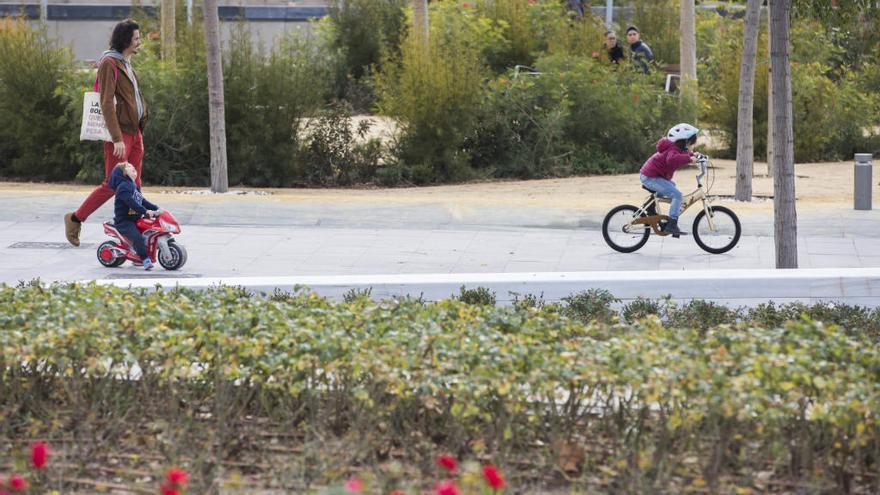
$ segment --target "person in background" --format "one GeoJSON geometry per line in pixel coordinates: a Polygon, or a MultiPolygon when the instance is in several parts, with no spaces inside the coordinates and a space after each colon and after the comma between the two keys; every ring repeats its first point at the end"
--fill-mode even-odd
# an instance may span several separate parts
{"type": "Polygon", "coordinates": [[[605,46],[610,62],[614,64],[619,64],[619,62],[625,58],[624,51],[619,43],[615,32],[610,30],[605,32],[605,46]]]}
{"type": "Polygon", "coordinates": [[[627,42],[629,43],[633,63],[638,63],[640,67],[645,74],[649,74],[649,63],[655,59],[649,46],[640,39],[640,31],[636,26],[630,25],[626,31],[627,42]]]}

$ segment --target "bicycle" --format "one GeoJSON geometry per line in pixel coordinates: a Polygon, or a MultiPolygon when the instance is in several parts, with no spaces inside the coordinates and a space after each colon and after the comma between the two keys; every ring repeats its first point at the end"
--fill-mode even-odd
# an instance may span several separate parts
{"type": "MultiPolygon", "coordinates": [[[[712,205],[708,193],[714,183],[714,170],[709,184],[704,187],[702,180],[709,169],[709,158],[705,155],[697,154],[697,163],[701,172],[696,176],[697,190],[682,197],[681,213],[697,202],[702,202],[702,210],[696,216],[693,223],[692,233],[695,241],[700,248],[712,254],[722,254],[734,248],[741,237],[741,224],[735,213],[726,207],[712,205]]],[[[658,197],[655,191],[643,186],[650,194],[641,207],[626,204],[615,207],[605,216],[602,226],[602,234],[607,244],[614,250],[624,253],[633,253],[645,245],[652,231],[656,235],[663,237],[671,234],[662,230],[669,217],[657,211],[657,205],[670,203],[670,199],[658,197]]]]}

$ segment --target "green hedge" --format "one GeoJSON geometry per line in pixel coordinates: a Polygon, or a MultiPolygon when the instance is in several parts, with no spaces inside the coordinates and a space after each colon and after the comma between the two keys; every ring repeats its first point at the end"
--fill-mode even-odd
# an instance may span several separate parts
{"type": "Polygon", "coordinates": [[[869,336],[807,319],[763,327],[746,322],[703,329],[665,326],[655,317],[628,324],[580,324],[563,313],[577,311],[611,303],[605,294],[580,295],[562,306],[523,304],[505,309],[450,300],[427,304],[413,299],[375,302],[358,293],[337,304],[306,292],[261,297],[228,287],[207,291],[143,292],[101,286],[0,287],[0,432],[6,439],[47,437],[65,460],[45,479],[64,492],[61,480],[96,475],[94,465],[107,465],[115,482],[136,485],[152,462],[182,464],[191,471],[194,492],[204,491],[215,475],[249,476],[249,490],[271,485],[298,492],[360,472],[386,491],[400,487],[412,493],[433,476],[432,459],[440,451],[464,458],[490,459],[502,467],[511,485],[529,491],[567,470],[565,483],[586,491],[667,492],[701,489],[716,493],[787,488],[811,492],[876,491],[880,432],[880,351],[869,336]]]}

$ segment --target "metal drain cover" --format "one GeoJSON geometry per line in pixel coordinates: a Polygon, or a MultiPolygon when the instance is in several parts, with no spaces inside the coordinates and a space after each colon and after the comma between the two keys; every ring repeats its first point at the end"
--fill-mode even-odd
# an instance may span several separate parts
{"type": "MultiPolygon", "coordinates": [[[[7,247],[13,249],[78,249],[77,247],[65,242],[16,242],[7,247]]],[[[82,243],[78,248],[85,248],[92,247],[94,244],[82,243]]]]}

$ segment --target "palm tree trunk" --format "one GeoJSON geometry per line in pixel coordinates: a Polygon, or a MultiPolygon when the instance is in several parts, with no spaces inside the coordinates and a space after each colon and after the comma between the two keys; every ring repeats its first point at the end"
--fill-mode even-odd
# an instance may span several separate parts
{"type": "MultiPolygon", "coordinates": [[[[768,113],[767,122],[767,128],[766,167],[767,171],[766,174],[769,178],[773,176],[773,127],[774,122],[773,113],[773,73],[772,64],[768,63],[767,102],[767,109],[768,113]]],[[[772,37],[772,33],[773,29],[771,16],[772,8],[769,0],[768,0],[767,7],[768,29],[767,44],[768,62],[770,57],[772,37]]]]}
{"type": "Polygon", "coordinates": [[[429,38],[429,25],[427,0],[413,0],[414,28],[414,32],[415,36],[419,36],[423,44],[426,46],[429,38]]]}
{"type": "Polygon", "coordinates": [[[227,192],[228,185],[225,121],[224,98],[224,91],[221,56],[218,8],[216,0],[205,0],[204,11],[204,26],[206,50],[208,84],[211,172],[211,191],[216,192],[227,192]]]}
{"type": "Polygon", "coordinates": [[[752,196],[752,179],[754,167],[753,122],[754,89],[758,35],[758,30],[760,18],[760,0],[748,0],[746,13],[740,79],[737,127],[737,151],[736,156],[737,166],[735,198],[740,201],[750,201],[752,196]]]}
{"type": "Polygon", "coordinates": [[[694,0],[682,0],[680,6],[680,30],[681,34],[680,43],[680,70],[682,81],[682,96],[689,102],[696,106],[698,91],[697,85],[696,54],[695,13],[695,5],[694,0]]]}
{"type": "Polygon", "coordinates": [[[176,59],[176,0],[161,0],[161,53],[162,59],[174,64],[176,59]]]}
{"type": "Polygon", "coordinates": [[[773,130],[774,224],[776,268],[797,268],[797,222],[795,200],[795,184],[793,150],[792,97],[789,54],[789,22],[791,6],[791,0],[772,0],[771,21],[772,28],[771,47],[771,61],[773,85],[773,105],[774,125],[773,130]]]}

